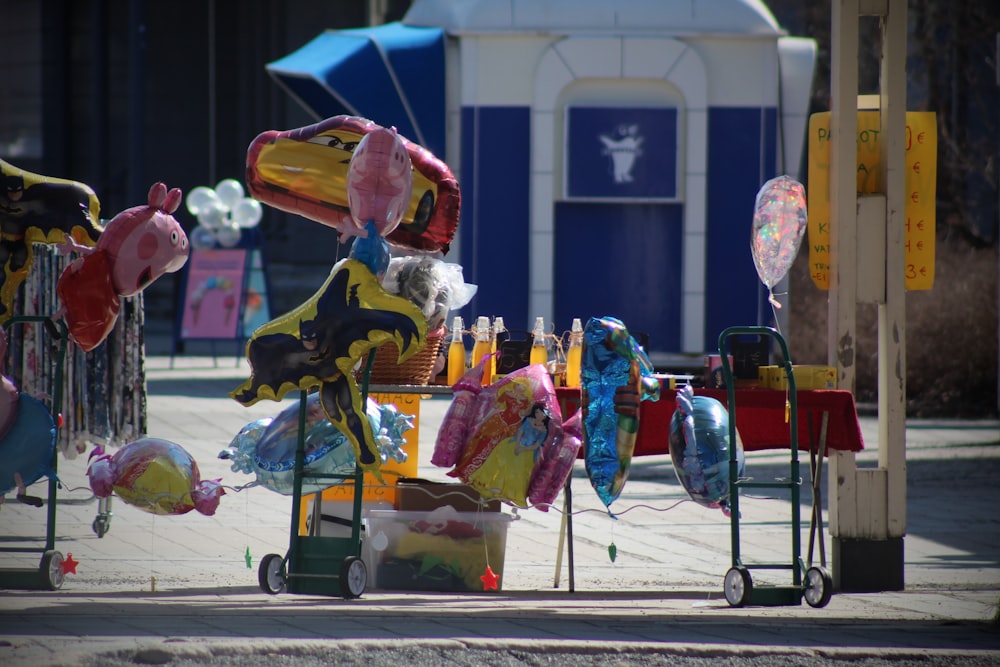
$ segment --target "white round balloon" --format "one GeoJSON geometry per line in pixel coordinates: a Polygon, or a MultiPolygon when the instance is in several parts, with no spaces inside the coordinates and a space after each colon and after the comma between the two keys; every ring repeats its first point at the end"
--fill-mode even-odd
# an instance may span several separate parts
{"type": "Polygon", "coordinates": [[[234,223],[227,223],[214,230],[214,234],[219,244],[226,248],[231,248],[237,246],[241,238],[242,232],[240,227],[234,223]]]}
{"type": "Polygon", "coordinates": [[[262,206],[257,200],[250,198],[244,198],[235,206],[232,212],[232,220],[242,228],[252,228],[257,226],[262,216],[262,206]]]}
{"type": "Polygon", "coordinates": [[[200,224],[212,230],[214,230],[228,223],[227,216],[227,211],[220,201],[206,207],[199,212],[197,217],[200,224]]]}
{"type": "Polygon", "coordinates": [[[216,244],[215,234],[205,226],[199,225],[194,228],[189,236],[189,240],[193,249],[200,250],[213,248],[216,244]]]}
{"type": "Polygon", "coordinates": [[[241,183],[235,179],[230,178],[220,181],[216,186],[215,191],[220,201],[230,210],[234,209],[239,202],[244,198],[244,189],[241,183]]]}
{"type": "Polygon", "coordinates": [[[186,201],[186,206],[190,214],[197,216],[203,210],[212,204],[219,203],[219,199],[214,190],[205,186],[199,186],[192,189],[188,194],[186,201]]]}

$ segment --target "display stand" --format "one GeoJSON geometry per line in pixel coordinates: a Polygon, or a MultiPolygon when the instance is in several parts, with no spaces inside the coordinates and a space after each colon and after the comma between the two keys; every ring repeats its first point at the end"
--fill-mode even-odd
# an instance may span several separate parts
{"type": "MultiPolygon", "coordinates": [[[[304,469],[307,392],[303,390],[300,397],[299,427],[294,470],[292,508],[289,549],[284,557],[278,554],[268,554],[261,561],[258,572],[259,585],[263,591],[272,594],[286,592],[299,594],[334,595],[349,599],[360,597],[364,593],[367,583],[367,568],[361,557],[361,523],[364,471],[357,462],[352,474],[322,473],[307,473],[304,469]],[[303,482],[307,479],[314,480],[328,479],[346,482],[350,479],[354,485],[351,530],[349,537],[320,536],[322,493],[314,493],[313,516],[306,535],[300,535],[303,482]]],[[[369,355],[362,377],[362,406],[367,404],[370,376],[377,352],[373,349],[369,355]]]]}
{"type": "MultiPolygon", "coordinates": [[[[64,581],[63,555],[55,549],[56,529],[56,498],[59,485],[57,475],[58,447],[53,447],[46,497],[43,502],[46,506],[46,525],[44,546],[26,547],[0,547],[0,552],[15,553],[42,553],[40,563],[37,569],[17,568],[0,568],[0,588],[38,590],[58,590],[64,581]]],[[[63,382],[62,378],[68,337],[66,325],[61,320],[57,323],[47,317],[37,316],[16,316],[8,320],[4,325],[7,329],[16,324],[38,323],[43,326],[50,338],[57,342],[55,357],[50,360],[48,371],[54,375],[53,388],[50,411],[52,415],[56,431],[52,438],[58,437],[63,382]]]]}
{"type": "Polygon", "coordinates": [[[731,606],[758,605],[772,606],[801,604],[803,598],[812,607],[823,607],[830,601],[833,583],[831,575],[822,567],[806,567],[801,558],[800,507],[800,487],[801,483],[798,455],[798,418],[797,391],[792,364],[785,340],[777,330],[768,327],[749,326],[728,328],[719,335],[719,348],[728,398],[729,424],[729,502],[731,526],[732,566],[724,577],[724,595],[731,606]],[[788,417],[790,432],[790,452],[789,473],[787,479],[759,482],[740,478],[737,446],[735,378],[728,354],[729,338],[745,334],[772,337],[779,344],[783,366],[788,385],[788,417]],[[740,546],[740,524],[739,493],[743,488],[770,489],[788,489],[791,494],[791,558],[789,563],[746,563],[743,559],[740,546]],[[786,586],[754,586],[750,569],[790,570],[792,579],[791,584],[786,586]]]}

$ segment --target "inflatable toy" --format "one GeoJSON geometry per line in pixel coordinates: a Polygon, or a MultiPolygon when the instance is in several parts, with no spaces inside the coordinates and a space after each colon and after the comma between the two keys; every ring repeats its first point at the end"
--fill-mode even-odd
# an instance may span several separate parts
{"type": "MultiPolygon", "coordinates": [[[[265,131],[253,140],[247,151],[247,186],[251,196],[263,203],[332,227],[342,234],[358,228],[351,216],[348,199],[347,175],[353,153],[368,133],[386,130],[370,120],[354,116],[340,115],[309,126],[287,131],[265,131]]],[[[447,253],[459,222],[461,196],[457,181],[446,164],[424,148],[398,135],[399,141],[408,153],[412,166],[413,185],[406,210],[399,225],[387,233],[386,238],[391,245],[417,251],[447,253]]]]}
{"type": "Polygon", "coordinates": [[[78,182],[34,174],[0,160],[0,324],[12,316],[12,307],[19,288],[30,272],[34,257],[33,244],[60,244],[70,238],[80,245],[94,246],[103,231],[98,223],[100,206],[97,196],[89,186],[78,182]]]}
{"type": "Polygon", "coordinates": [[[56,445],[56,423],[48,408],[40,401],[22,392],[17,398],[16,417],[5,434],[0,439],[0,497],[16,488],[23,494],[22,488],[33,484],[43,477],[53,476],[52,463],[56,445]]]}
{"type": "Polygon", "coordinates": [[[804,189],[801,184],[787,176],[780,176],[766,182],[759,191],[756,198],[751,237],[751,251],[756,270],[762,282],[768,289],[770,303],[777,308],[782,307],[773,294],[773,288],[784,278],[794,261],[799,249],[807,224],[807,210],[804,189]]]}
{"type": "Polygon", "coordinates": [[[147,205],[126,209],[109,221],[94,248],[82,246],[67,238],[61,249],[79,251],[83,256],[73,261],[62,273],[57,284],[57,293],[62,304],[52,318],[65,317],[70,337],[86,352],[103,342],[115,324],[120,307],[120,297],[134,296],[163,274],[179,270],[187,260],[189,249],[186,234],[172,214],[178,206],[182,197],[180,189],[168,190],[164,183],[156,183],[150,188],[147,205]]]}
{"type": "Polygon", "coordinates": [[[485,357],[477,366],[469,370],[456,386],[460,394],[449,408],[440,428],[432,462],[445,467],[454,460],[454,468],[446,474],[460,479],[474,488],[485,498],[503,499],[521,507],[534,506],[546,510],[563,486],[572,468],[572,460],[567,467],[566,458],[575,459],[580,443],[579,438],[566,437],[563,430],[561,412],[551,379],[543,365],[536,364],[519,369],[476,393],[475,386],[489,357],[485,357]]]}
{"type": "Polygon", "coordinates": [[[362,418],[364,410],[358,385],[353,375],[353,369],[368,351],[392,340],[400,351],[399,361],[403,362],[422,349],[427,342],[427,323],[417,307],[404,298],[390,294],[382,288],[374,274],[359,259],[347,258],[334,265],[330,275],[318,292],[297,308],[257,329],[246,344],[246,355],[251,367],[251,377],[229,395],[247,407],[262,399],[280,400],[290,391],[319,387],[319,398],[329,421],[346,435],[361,466],[377,475],[379,456],[370,421],[362,418]]]}
{"type": "Polygon", "coordinates": [[[581,364],[581,406],[586,470],[592,485],[603,503],[608,507],[619,496],[627,479],[638,433],[640,400],[659,400],[660,384],[652,375],[653,367],[647,356],[620,320],[612,317],[590,318],[585,328],[581,364]]]}
{"type": "Polygon", "coordinates": [[[482,378],[485,364],[481,363],[468,370],[452,388],[453,394],[452,402],[439,428],[431,461],[433,465],[444,468],[454,466],[458,461],[466,444],[478,410],[478,398],[482,391],[482,378]]]}
{"type": "Polygon", "coordinates": [[[147,437],[126,444],[112,456],[104,453],[103,447],[97,447],[91,454],[87,474],[91,488],[97,497],[104,498],[116,493],[123,501],[149,513],[163,515],[185,514],[193,509],[210,516],[214,514],[224,493],[219,480],[202,481],[197,463],[183,447],[170,441],[147,437]]]}
{"type": "Polygon", "coordinates": [[[196,217],[199,223],[190,233],[190,241],[193,249],[208,249],[218,247],[232,248],[238,245],[242,238],[242,230],[257,227],[262,216],[262,205],[256,200],[246,196],[241,182],[231,178],[220,181],[214,189],[203,186],[197,186],[188,193],[185,201],[188,212],[196,217]]]}
{"type": "MultiPolygon", "coordinates": [[[[719,507],[728,515],[729,507],[730,484],[729,465],[730,461],[729,414],[725,407],[716,399],[705,396],[695,396],[690,385],[679,388],[676,395],[676,408],[670,424],[669,449],[676,476],[693,501],[707,507],[719,507]]],[[[736,451],[739,475],[743,474],[745,461],[742,443],[737,433],[736,451]]]]}
{"type": "MultiPolygon", "coordinates": [[[[263,487],[284,495],[293,495],[295,457],[298,445],[300,405],[296,403],[283,410],[277,417],[261,419],[246,425],[219,457],[232,459],[232,471],[256,475],[256,482],[263,487]]],[[[307,399],[304,448],[304,475],[302,494],[318,492],[342,482],[335,479],[311,479],[310,474],[331,474],[354,475],[356,459],[346,437],[327,419],[320,403],[318,394],[311,394],[307,399]]],[[[369,397],[367,403],[366,416],[376,434],[376,440],[381,462],[392,460],[402,463],[406,461],[404,433],[413,427],[413,416],[400,414],[394,405],[381,405],[369,397]]]]}
{"type": "Polygon", "coordinates": [[[346,181],[347,198],[351,218],[358,229],[364,229],[368,222],[373,222],[377,233],[384,237],[397,227],[405,212],[410,199],[413,186],[413,172],[410,157],[395,129],[377,128],[364,136],[351,156],[346,181]]]}
{"type": "Polygon", "coordinates": [[[19,391],[13,380],[4,373],[6,365],[6,357],[8,342],[7,329],[0,327],[0,441],[7,434],[16,419],[19,400],[19,391]]]}

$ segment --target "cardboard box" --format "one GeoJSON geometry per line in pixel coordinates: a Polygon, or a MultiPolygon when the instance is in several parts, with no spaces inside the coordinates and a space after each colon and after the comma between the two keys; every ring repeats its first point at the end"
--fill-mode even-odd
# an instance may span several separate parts
{"type": "Polygon", "coordinates": [[[442,507],[430,512],[416,512],[372,510],[365,513],[366,535],[363,541],[363,556],[368,568],[369,586],[372,590],[416,590],[446,592],[485,592],[481,577],[485,573],[487,564],[499,578],[497,591],[502,590],[507,530],[514,516],[497,512],[458,512],[450,507],[442,507]]]}
{"type": "MultiPolygon", "coordinates": [[[[834,367],[814,365],[793,365],[792,368],[797,390],[812,390],[837,389],[836,369],[834,367]]],[[[759,370],[759,379],[762,386],[773,389],[788,389],[788,384],[783,366],[761,366],[759,370]]]]}
{"type": "MultiPolygon", "coordinates": [[[[450,506],[461,512],[478,512],[482,498],[478,491],[465,484],[434,482],[425,479],[401,477],[396,483],[396,509],[400,511],[420,511],[429,512],[443,506],[450,506]]],[[[500,512],[500,500],[488,500],[482,510],[490,512],[500,512]]]]}

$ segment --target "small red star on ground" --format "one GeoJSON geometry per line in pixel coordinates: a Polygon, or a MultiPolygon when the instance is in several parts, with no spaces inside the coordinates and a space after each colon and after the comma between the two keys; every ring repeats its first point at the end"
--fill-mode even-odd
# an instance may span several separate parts
{"type": "Polygon", "coordinates": [[[484,574],[480,578],[483,583],[484,590],[498,590],[499,575],[495,574],[490,566],[487,566],[484,574]]]}
{"type": "Polygon", "coordinates": [[[60,566],[64,575],[71,573],[77,575],[76,568],[79,563],[73,559],[72,553],[67,553],[66,559],[61,562],[60,566]]]}

